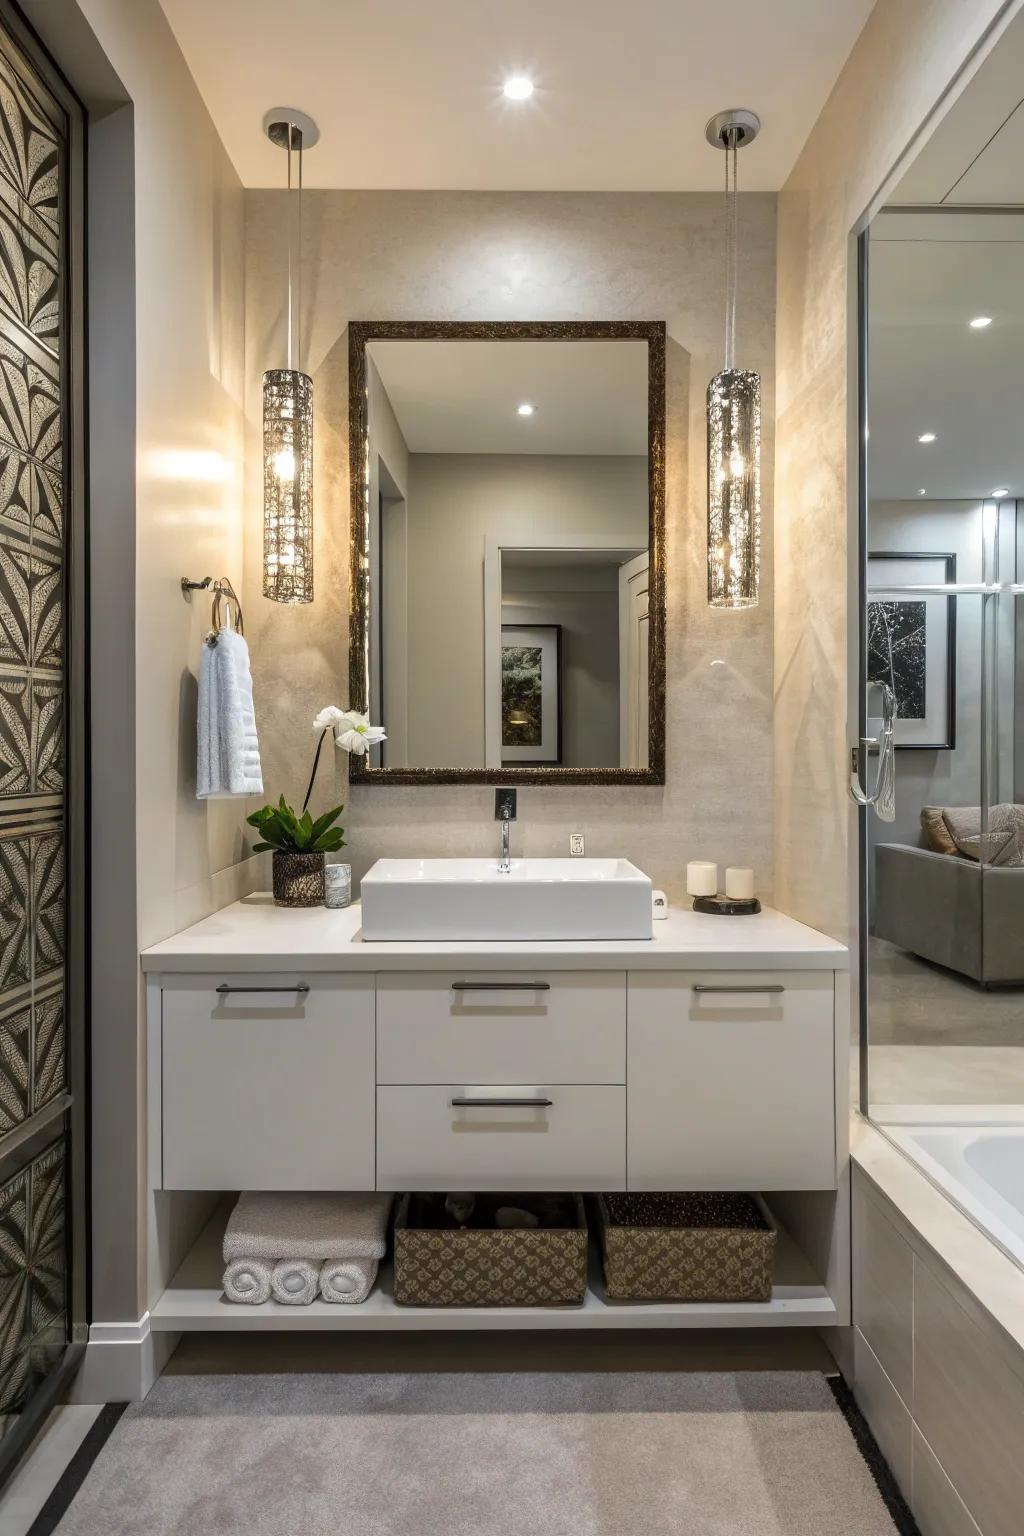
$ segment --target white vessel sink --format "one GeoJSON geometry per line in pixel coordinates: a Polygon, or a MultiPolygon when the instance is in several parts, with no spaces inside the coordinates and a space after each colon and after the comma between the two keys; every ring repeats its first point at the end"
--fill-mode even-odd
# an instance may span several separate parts
{"type": "Polygon", "coordinates": [[[651,880],[628,861],[619,859],[570,858],[566,859],[513,859],[507,872],[500,871],[498,859],[384,859],[377,861],[362,879],[362,938],[372,941],[553,940],[650,939],[652,935],[651,880]]]}

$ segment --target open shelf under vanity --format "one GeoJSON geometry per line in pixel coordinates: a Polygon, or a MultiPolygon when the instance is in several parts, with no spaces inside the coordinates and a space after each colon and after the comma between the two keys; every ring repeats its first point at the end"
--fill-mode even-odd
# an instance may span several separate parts
{"type": "Polygon", "coordinates": [[[350,1306],[319,1302],[297,1308],[271,1301],[256,1307],[226,1302],[222,1289],[222,1237],[231,1208],[230,1200],[216,1210],[150,1314],[150,1326],[157,1331],[316,1331],[346,1329],[392,1331],[725,1328],[834,1325],[838,1320],[836,1305],[800,1248],[783,1227],[779,1227],[772,1299],[766,1303],[613,1303],[604,1296],[599,1255],[592,1246],[588,1292],[583,1307],[500,1307],[444,1308],[398,1306],[392,1298],[390,1265],[382,1265],[376,1288],[364,1303],[350,1306]]]}

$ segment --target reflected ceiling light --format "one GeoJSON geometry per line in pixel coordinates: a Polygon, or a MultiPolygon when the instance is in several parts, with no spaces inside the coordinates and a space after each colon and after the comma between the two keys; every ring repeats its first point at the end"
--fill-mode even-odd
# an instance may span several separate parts
{"type": "Polygon", "coordinates": [[[1009,494],[1009,488],[1004,486],[1000,486],[992,489],[991,496],[994,498],[1006,498],[1009,494]]]}
{"type": "Polygon", "coordinates": [[[535,413],[535,408],[531,402],[521,402],[517,408],[517,414],[521,417],[530,417],[535,413]]]}
{"type": "Polygon", "coordinates": [[[524,101],[530,98],[534,91],[534,84],[529,77],[522,75],[514,75],[505,80],[503,87],[503,94],[507,99],[515,101],[524,101]]]}
{"type": "Polygon", "coordinates": [[[934,442],[936,439],[936,433],[928,431],[923,433],[918,436],[918,442],[922,444],[928,444],[934,442]]]}
{"type": "Polygon", "coordinates": [[[978,330],[986,328],[992,323],[992,317],[987,315],[980,315],[971,319],[969,323],[970,328],[978,330]]]}
{"type": "Polygon", "coordinates": [[[921,487],[917,492],[918,496],[925,496],[927,493],[926,488],[921,487]]]}
{"type": "Polygon", "coordinates": [[[290,108],[277,108],[266,114],[262,126],[273,143],[287,152],[288,267],[287,272],[287,367],[266,371],[263,380],[263,449],[264,513],[263,596],[289,605],[313,601],[313,402],[311,377],[294,364],[300,363],[302,156],[319,138],[317,126],[306,114],[290,108]],[[296,177],[293,189],[293,155],[296,163],[296,177]]]}
{"type": "Polygon", "coordinates": [[[711,146],[725,152],[725,252],[726,308],[724,369],[712,378],[707,391],[708,471],[708,605],[732,610],[757,606],[760,557],[760,374],[734,367],[737,272],[737,151],[754,140],[760,128],[760,118],[746,109],[730,109],[711,118],[704,133],[711,146]]]}

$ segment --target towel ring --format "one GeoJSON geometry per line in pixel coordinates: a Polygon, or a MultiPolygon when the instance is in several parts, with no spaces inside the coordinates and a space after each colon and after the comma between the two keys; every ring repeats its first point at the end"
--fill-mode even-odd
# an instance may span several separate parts
{"type": "Polygon", "coordinates": [[[216,644],[216,636],[225,626],[222,604],[227,603],[230,616],[230,604],[234,604],[235,615],[234,628],[240,634],[244,634],[244,624],[242,608],[237,595],[228,578],[222,577],[215,580],[208,576],[199,581],[193,581],[186,577],[181,577],[181,588],[186,601],[190,601],[191,591],[212,590],[213,594],[212,615],[213,628],[208,639],[211,643],[216,644]]]}
{"type": "Polygon", "coordinates": [[[241,604],[228,578],[220,578],[213,582],[213,596],[212,619],[214,632],[218,633],[225,627],[222,611],[222,603],[234,604],[235,614],[234,627],[239,634],[244,634],[244,622],[241,604]]]}

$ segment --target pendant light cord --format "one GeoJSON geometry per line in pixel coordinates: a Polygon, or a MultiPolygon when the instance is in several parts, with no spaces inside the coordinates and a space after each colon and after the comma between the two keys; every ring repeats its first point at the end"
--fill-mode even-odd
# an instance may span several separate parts
{"type": "Polygon", "coordinates": [[[298,362],[301,368],[301,290],[302,188],[302,131],[289,122],[287,147],[288,239],[287,268],[288,277],[287,324],[287,365],[290,372],[298,362]],[[292,167],[293,135],[297,160],[297,175],[294,200],[292,167]]]}
{"type": "Polygon", "coordinates": [[[290,372],[293,367],[293,251],[292,174],[293,126],[289,121],[287,141],[287,367],[290,372]]]}
{"type": "Polygon", "coordinates": [[[725,343],[725,368],[730,371],[734,366],[737,272],[737,146],[738,132],[734,127],[726,132],[725,176],[726,310],[725,343]]]}

